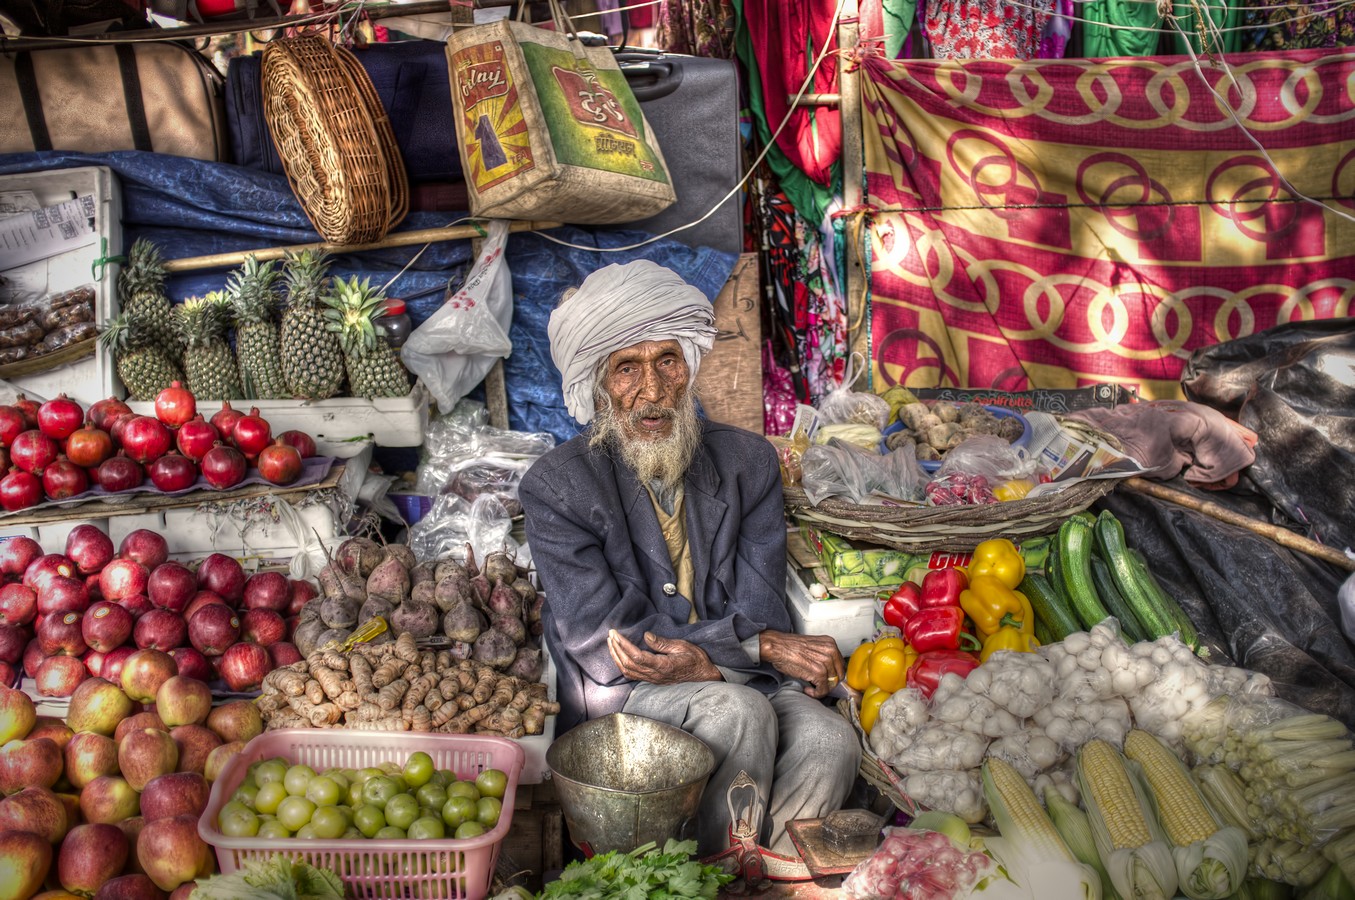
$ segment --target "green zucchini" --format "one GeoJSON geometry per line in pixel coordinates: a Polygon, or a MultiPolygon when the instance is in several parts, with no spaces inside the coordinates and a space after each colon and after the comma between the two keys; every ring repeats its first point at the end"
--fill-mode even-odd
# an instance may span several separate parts
{"type": "Polygon", "coordinates": [[[1056,641],[1049,629],[1041,618],[1037,615],[1034,625],[1034,633],[1036,640],[1038,640],[1042,646],[1046,646],[1056,641]]]}
{"type": "Polygon", "coordinates": [[[1049,579],[1038,573],[1027,572],[1018,588],[1029,599],[1036,617],[1037,637],[1044,643],[1051,642],[1039,637],[1038,628],[1042,625],[1047,629],[1051,641],[1056,642],[1081,629],[1076,618],[1054,588],[1049,579]]]}
{"type": "Polygon", "coordinates": [[[1098,597],[1092,580],[1090,560],[1094,543],[1093,528],[1084,517],[1073,516],[1062,523],[1058,532],[1058,587],[1084,628],[1089,630],[1110,615],[1098,597]]]}
{"type": "Polygon", "coordinates": [[[1202,645],[1194,624],[1181,606],[1160,584],[1150,570],[1145,559],[1139,551],[1131,548],[1129,552],[1134,565],[1135,572],[1155,597],[1157,603],[1175,624],[1174,630],[1183,642],[1199,655],[1206,655],[1201,653],[1202,645]]]}
{"type": "Polygon", "coordinates": [[[1099,556],[1093,555],[1090,562],[1093,582],[1099,597],[1107,609],[1119,622],[1122,635],[1129,643],[1136,643],[1147,638],[1134,612],[1118,589],[1111,575],[1108,564],[1099,556]]]}
{"type": "Polygon", "coordinates": [[[1126,544],[1122,524],[1109,510],[1100,512],[1095,530],[1095,539],[1098,552],[1108,568],[1112,580],[1126,604],[1134,613],[1145,638],[1151,640],[1177,631],[1179,626],[1138,572],[1137,566],[1126,544]]]}

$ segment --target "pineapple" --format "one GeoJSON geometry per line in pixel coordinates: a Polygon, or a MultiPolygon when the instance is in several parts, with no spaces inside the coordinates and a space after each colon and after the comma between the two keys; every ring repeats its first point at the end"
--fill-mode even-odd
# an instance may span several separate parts
{"type": "Polygon", "coordinates": [[[164,289],[166,275],[161,257],[156,245],[145,239],[138,239],[132,246],[128,254],[128,264],[118,273],[117,284],[121,311],[130,315],[127,326],[146,331],[150,346],[156,347],[169,359],[177,359],[183,348],[173,324],[172,304],[164,289]]]}
{"type": "Polygon", "coordinates": [[[129,313],[124,312],[107,323],[100,337],[101,342],[114,358],[117,374],[129,392],[132,400],[153,401],[163,389],[170,387],[172,382],[184,380],[178,364],[164,354],[160,347],[150,341],[151,330],[129,313]]]}
{"type": "Polygon", "coordinates": [[[338,337],[327,329],[320,301],[330,260],[322,251],[304,250],[296,254],[289,254],[284,273],[288,291],[288,304],[281,321],[280,342],[282,370],[289,396],[307,399],[326,399],[338,393],[344,378],[344,360],[338,337]]]}
{"type": "Polygon", "coordinates": [[[395,352],[383,338],[383,329],[373,320],[384,312],[385,298],[380,289],[371,287],[367,278],[360,285],[354,275],[349,281],[336,280],[332,293],[323,298],[328,307],[324,312],[328,320],[328,330],[338,333],[352,396],[368,398],[406,396],[411,392],[408,373],[395,352]]]}
{"type": "Polygon", "coordinates": [[[235,358],[224,335],[230,301],[220,292],[212,292],[203,297],[190,297],[175,308],[176,324],[185,345],[183,366],[188,388],[199,401],[211,399],[233,400],[242,398],[242,391],[235,358]]]}
{"type": "Polygon", "coordinates": [[[236,351],[241,382],[248,399],[280,399],[288,396],[281,363],[278,327],[273,318],[277,297],[273,286],[280,274],[272,261],[261,263],[252,255],[247,257],[244,266],[232,275],[227,288],[235,319],[236,351]]]}

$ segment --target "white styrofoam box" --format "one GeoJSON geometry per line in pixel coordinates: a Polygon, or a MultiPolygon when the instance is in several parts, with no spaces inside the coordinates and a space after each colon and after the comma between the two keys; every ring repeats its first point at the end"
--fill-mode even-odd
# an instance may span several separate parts
{"type": "Polygon", "coordinates": [[[47,553],[63,553],[68,535],[77,526],[83,524],[91,524],[107,532],[109,528],[109,518],[92,518],[73,515],[72,518],[38,524],[16,525],[6,525],[0,520],[0,544],[13,537],[25,536],[37,541],[47,553]]]}
{"type": "MultiPolygon", "coordinates": [[[[369,400],[360,398],[338,398],[316,401],[284,400],[250,400],[232,401],[232,406],[246,412],[252,407],[257,407],[261,416],[268,421],[274,435],[289,430],[301,430],[313,436],[321,455],[348,458],[360,451],[368,440],[385,447],[414,447],[422,445],[429,418],[429,396],[420,383],[407,397],[369,400]]],[[[221,407],[217,401],[207,400],[199,403],[199,411],[208,419],[221,407]]],[[[154,415],[153,402],[132,402],[128,404],[137,414],[154,415]]],[[[119,383],[117,396],[126,396],[119,383]]]]}
{"type": "Polygon", "coordinates": [[[872,598],[848,599],[837,599],[830,597],[820,600],[814,599],[792,565],[787,564],[786,586],[792,620],[797,633],[833,636],[844,659],[863,641],[870,640],[874,629],[875,603],[872,598]]]}
{"type": "MultiPolygon", "coordinates": [[[[118,183],[109,167],[89,166],[0,176],[0,191],[32,191],[44,207],[89,194],[94,196],[96,205],[95,228],[98,239],[85,246],[4,272],[4,276],[17,296],[69,290],[87,284],[94,284],[96,323],[101,326],[119,311],[116,289],[117,264],[108,264],[96,273],[94,265],[99,258],[122,254],[121,197],[118,183]]],[[[14,378],[9,383],[23,393],[39,399],[50,399],[64,392],[85,406],[110,395],[111,365],[107,356],[97,351],[91,356],[47,371],[14,378]]]]}

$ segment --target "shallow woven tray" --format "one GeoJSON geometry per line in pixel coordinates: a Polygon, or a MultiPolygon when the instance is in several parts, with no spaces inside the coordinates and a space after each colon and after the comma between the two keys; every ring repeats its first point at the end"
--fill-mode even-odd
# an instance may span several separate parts
{"type": "Polygon", "coordinates": [[[1036,497],[993,504],[934,507],[861,505],[831,498],[814,505],[810,503],[803,489],[797,486],[784,488],[784,504],[791,514],[833,534],[906,551],[969,550],[990,537],[1018,538],[1053,532],[1067,518],[1089,507],[1093,502],[1114,489],[1118,479],[1097,479],[1077,483],[1057,492],[1036,497]]]}
{"type": "Polygon", "coordinates": [[[379,241],[408,208],[408,185],[389,122],[364,70],[344,51],[318,35],[302,35],[273,41],[263,53],[262,74],[265,117],[291,187],[318,232],[329,242],[348,244],[379,241]]]}
{"type": "Polygon", "coordinates": [[[862,754],[858,772],[862,778],[878,790],[899,810],[914,817],[922,809],[903,789],[903,777],[872,750],[860,724],[859,715],[855,702],[847,699],[839,699],[836,704],[837,711],[850,722],[861,746],[862,754]]]}

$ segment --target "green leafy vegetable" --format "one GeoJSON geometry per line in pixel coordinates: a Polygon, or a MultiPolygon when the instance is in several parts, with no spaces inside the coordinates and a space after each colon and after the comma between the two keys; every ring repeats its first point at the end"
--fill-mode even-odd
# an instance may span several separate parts
{"type": "Polygon", "coordinates": [[[720,886],[733,880],[733,876],[692,859],[697,847],[694,841],[678,842],[670,838],[660,852],[652,841],[628,853],[613,851],[596,856],[588,860],[572,862],[561,874],[560,879],[546,885],[540,897],[546,900],[561,898],[584,900],[669,900],[673,898],[699,898],[715,900],[720,886]]]}
{"type": "Polygon", "coordinates": [[[343,900],[346,896],[341,879],[330,870],[316,868],[300,861],[294,861],[280,855],[275,855],[265,862],[248,862],[242,871],[229,874],[219,874],[198,882],[193,892],[193,900],[343,900]]]}

